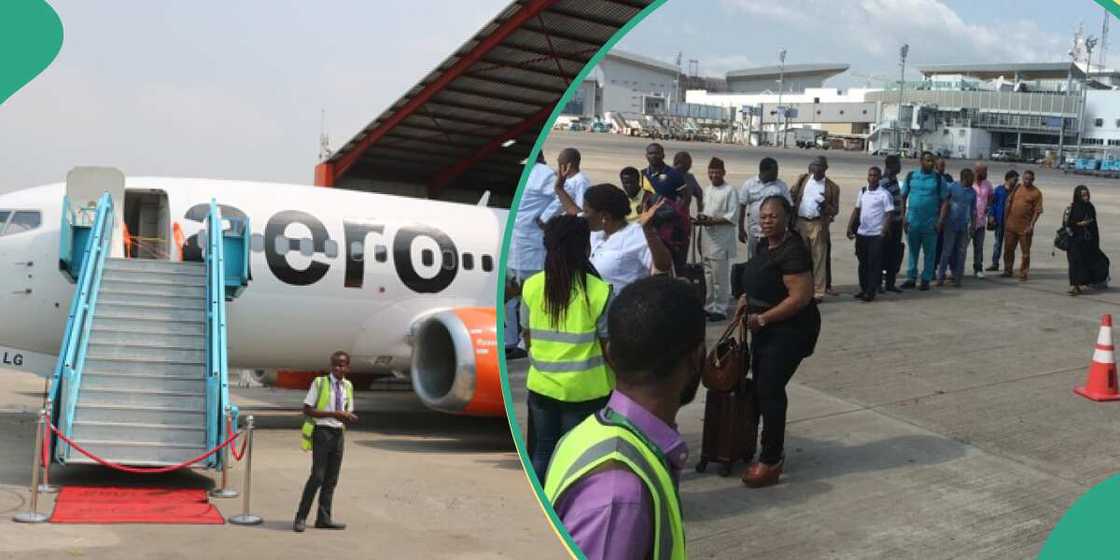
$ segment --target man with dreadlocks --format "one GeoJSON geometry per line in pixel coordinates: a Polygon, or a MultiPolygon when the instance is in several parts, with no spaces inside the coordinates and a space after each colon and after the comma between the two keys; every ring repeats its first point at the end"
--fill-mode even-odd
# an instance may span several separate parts
{"type": "Polygon", "coordinates": [[[590,229],[586,219],[568,214],[562,214],[553,218],[544,226],[545,270],[528,278],[522,288],[521,326],[530,361],[528,376],[529,450],[535,472],[542,483],[550,458],[561,436],[605,405],[614,385],[614,376],[605,361],[603,352],[606,336],[606,310],[611,294],[611,285],[600,278],[590,261],[590,229]]]}

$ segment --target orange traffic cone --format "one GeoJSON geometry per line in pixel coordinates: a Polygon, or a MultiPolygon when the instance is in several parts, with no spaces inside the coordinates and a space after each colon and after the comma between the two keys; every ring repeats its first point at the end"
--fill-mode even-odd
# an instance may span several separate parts
{"type": "Polygon", "coordinates": [[[1089,371],[1086,386],[1073,389],[1075,393],[1095,401],[1105,401],[1120,400],[1120,392],[1117,385],[1117,373],[1112,335],[1112,318],[1110,314],[1103,314],[1099,334],[1089,371]]]}

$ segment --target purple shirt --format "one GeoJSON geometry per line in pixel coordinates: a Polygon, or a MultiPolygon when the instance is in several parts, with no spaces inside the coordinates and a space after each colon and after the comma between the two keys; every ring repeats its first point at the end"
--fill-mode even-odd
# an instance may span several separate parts
{"type": "MultiPolygon", "coordinates": [[[[555,510],[576,543],[589,560],[610,559],[624,559],[644,560],[650,556],[653,537],[653,525],[652,499],[640,478],[628,469],[608,469],[585,476],[571,485],[560,497],[555,506],[555,510]]],[[[688,457],[688,448],[676,429],[668,425],[622,393],[615,390],[607,405],[639,428],[651,442],[659,447],[670,463],[672,477],[676,483],[688,457]]]]}

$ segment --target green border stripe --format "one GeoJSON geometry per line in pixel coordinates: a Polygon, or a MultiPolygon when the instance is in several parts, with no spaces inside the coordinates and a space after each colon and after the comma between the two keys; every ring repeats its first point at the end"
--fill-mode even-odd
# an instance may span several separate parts
{"type": "Polygon", "coordinates": [[[1113,15],[1120,18],[1120,1],[1116,0],[1096,0],[1096,2],[1102,6],[1107,10],[1113,15]]]}
{"type": "MultiPolygon", "coordinates": [[[[554,108],[526,161],[507,219],[502,241],[497,283],[497,314],[497,337],[500,342],[504,339],[505,306],[504,291],[507,267],[507,253],[524,185],[543,145],[562,110],[575,94],[586,77],[611,49],[637,25],[653,12],[662,6],[667,0],[654,0],[612,36],[589,61],[575,78],[554,108]]],[[[512,436],[526,476],[542,508],[546,513],[552,527],[561,538],[573,556],[582,560],[586,559],[564,527],[545,497],[543,490],[533,471],[530,459],[526,452],[526,444],[515,415],[504,352],[500,352],[499,357],[503,398],[512,436]]]]}

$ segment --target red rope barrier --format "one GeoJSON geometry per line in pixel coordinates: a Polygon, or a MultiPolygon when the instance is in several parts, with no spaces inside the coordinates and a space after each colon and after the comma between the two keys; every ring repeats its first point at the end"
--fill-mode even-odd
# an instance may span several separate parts
{"type": "MultiPolygon", "coordinates": [[[[240,452],[237,451],[234,445],[229,446],[230,451],[236,461],[240,462],[244,456],[245,451],[247,446],[248,438],[244,438],[242,442],[240,452]]],[[[233,432],[232,419],[227,416],[227,432],[233,432]]],[[[239,432],[232,437],[236,438],[241,433],[239,432]]]]}
{"type": "Polygon", "coordinates": [[[224,442],[203,454],[199,456],[176,465],[154,468],[146,468],[130,467],[108,461],[91,453],[63,434],[53,425],[53,424],[49,423],[47,425],[59,438],[89,458],[104,466],[125,472],[136,474],[156,474],[170,472],[184,468],[207,458],[232,442],[241,433],[235,433],[224,442]]]}

